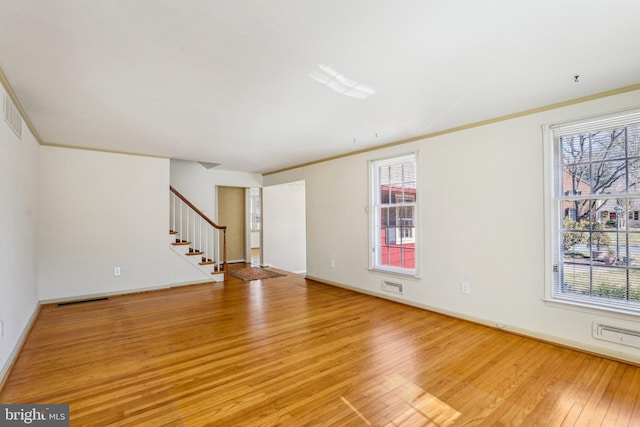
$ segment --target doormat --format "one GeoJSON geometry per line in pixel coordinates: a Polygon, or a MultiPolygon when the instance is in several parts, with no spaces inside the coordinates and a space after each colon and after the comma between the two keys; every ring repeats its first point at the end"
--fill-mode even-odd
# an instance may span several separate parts
{"type": "Polygon", "coordinates": [[[285,276],[285,275],[261,268],[253,267],[244,268],[235,270],[229,270],[228,273],[230,275],[246,281],[258,280],[272,278],[276,277],[285,276]]]}

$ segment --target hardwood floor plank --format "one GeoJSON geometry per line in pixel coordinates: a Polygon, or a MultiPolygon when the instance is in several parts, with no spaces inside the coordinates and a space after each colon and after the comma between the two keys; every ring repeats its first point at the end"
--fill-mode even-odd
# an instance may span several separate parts
{"type": "Polygon", "coordinates": [[[72,426],[228,426],[449,426],[467,425],[512,426],[524,425],[567,426],[599,425],[635,426],[640,418],[640,368],[559,347],[411,307],[311,281],[292,273],[282,277],[248,283],[232,277],[223,282],[113,297],[109,300],[77,305],[44,306],[0,394],[2,403],[70,403],[72,426]]]}

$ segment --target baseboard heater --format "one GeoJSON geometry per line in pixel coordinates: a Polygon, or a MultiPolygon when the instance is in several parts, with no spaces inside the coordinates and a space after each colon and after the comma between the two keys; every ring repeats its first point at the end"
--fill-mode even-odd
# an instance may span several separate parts
{"type": "Polygon", "coordinates": [[[56,306],[57,307],[72,305],[79,304],[102,301],[107,301],[111,299],[107,297],[101,297],[99,298],[87,299],[83,300],[69,301],[67,302],[57,303],[56,306]]]}
{"type": "Polygon", "coordinates": [[[640,331],[618,327],[619,326],[608,325],[597,322],[593,322],[592,327],[592,333],[594,338],[606,341],[613,342],[633,347],[640,348],[640,331]]]}

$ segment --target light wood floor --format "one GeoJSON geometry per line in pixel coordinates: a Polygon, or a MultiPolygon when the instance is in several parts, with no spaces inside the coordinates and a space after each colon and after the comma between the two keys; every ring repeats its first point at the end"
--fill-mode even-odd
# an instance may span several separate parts
{"type": "Polygon", "coordinates": [[[44,307],[0,396],[1,403],[70,403],[72,426],[97,425],[155,426],[164,425],[189,426],[371,426],[475,425],[498,426],[640,426],[640,369],[380,299],[313,282],[289,273],[286,277],[250,282],[231,278],[225,283],[201,285],[113,298],[109,301],[62,307],[44,307]]]}

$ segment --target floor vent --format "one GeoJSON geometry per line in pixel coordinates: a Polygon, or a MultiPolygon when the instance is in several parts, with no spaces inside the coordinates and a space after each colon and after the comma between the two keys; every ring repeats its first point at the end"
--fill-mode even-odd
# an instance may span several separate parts
{"type": "Polygon", "coordinates": [[[101,297],[99,298],[81,300],[65,302],[60,303],[56,304],[56,307],[60,307],[64,306],[82,304],[86,303],[102,301],[107,301],[111,299],[107,297],[101,297]]]}
{"type": "Polygon", "coordinates": [[[391,292],[393,293],[402,294],[403,292],[403,288],[402,284],[390,282],[383,280],[381,286],[383,291],[391,292]]]}
{"type": "Polygon", "coordinates": [[[593,327],[592,332],[594,338],[617,343],[638,348],[640,348],[640,331],[628,329],[610,325],[602,324],[597,322],[593,322],[593,327]]]}
{"type": "Polygon", "coordinates": [[[3,109],[3,115],[5,121],[18,137],[21,141],[22,133],[22,119],[17,109],[8,95],[5,92],[4,96],[3,109]]]}

